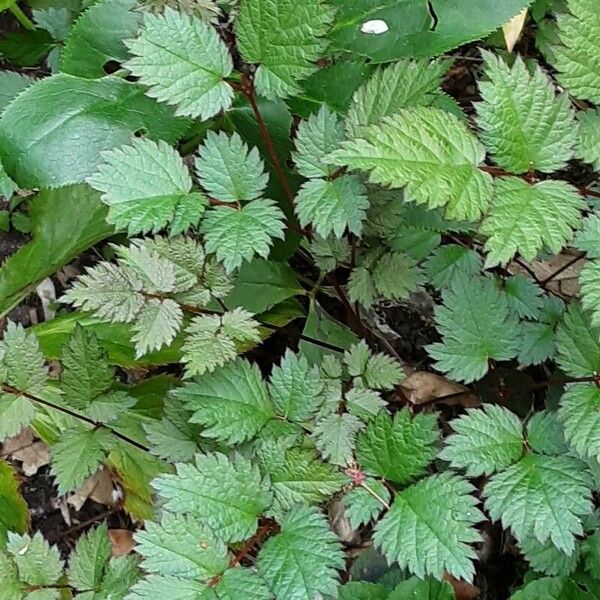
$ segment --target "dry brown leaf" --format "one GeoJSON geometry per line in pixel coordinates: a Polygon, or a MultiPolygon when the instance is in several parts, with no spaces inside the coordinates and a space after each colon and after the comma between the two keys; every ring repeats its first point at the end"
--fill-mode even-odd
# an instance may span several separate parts
{"type": "Polygon", "coordinates": [[[474,407],[480,405],[480,401],[471,391],[464,387],[441,376],[429,372],[421,371],[417,371],[411,375],[402,382],[401,386],[408,400],[415,405],[420,405],[437,402],[441,402],[448,405],[458,405],[466,407],[474,407]]]}
{"type": "Polygon", "coordinates": [[[331,526],[333,530],[344,543],[351,544],[356,544],[361,541],[359,533],[352,528],[348,519],[346,516],[344,506],[341,501],[335,500],[330,503],[328,512],[331,526]]]}
{"type": "Polygon", "coordinates": [[[36,439],[33,430],[29,427],[23,429],[18,435],[5,440],[2,446],[2,454],[22,463],[22,470],[25,476],[33,476],[43,466],[49,464],[50,460],[50,455],[49,448],[45,442],[36,439]]]}
{"type": "Polygon", "coordinates": [[[75,511],[79,511],[89,498],[98,503],[109,506],[113,506],[118,499],[118,491],[115,487],[111,474],[107,469],[101,469],[96,474],[91,477],[77,490],[69,496],[68,503],[74,507],[75,511]]]}
{"type": "Polygon", "coordinates": [[[528,10],[526,8],[502,27],[506,45],[508,52],[512,52],[522,32],[526,19],[528,10]]]}
{"type": "Polygon", "coordinates": [[[111,555],[114,557],[127,555],[132,551],[135,545],[135,542],[133,538],[133,531],[122,529],[110,529],[108,533],[111,543],[111,555]]]}
{"type": "Polygon", "coordinates": [[[456,600],[475,600],[480,595],[481,591],[479,588],[463,580],[458,580],[448,573],[445,573],[443,579],[451,584],[454,590],[456,600]]]}

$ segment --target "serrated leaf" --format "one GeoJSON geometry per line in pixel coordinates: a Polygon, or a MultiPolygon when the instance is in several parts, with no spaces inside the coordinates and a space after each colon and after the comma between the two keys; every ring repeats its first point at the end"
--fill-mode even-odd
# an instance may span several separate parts
{"type": "Polygon", "coordinates": [[[527,260],[533,260],[544,247],[556,254],[573,236],[573,229],[580,223],[583,200],[575,188],[565,182],[548,180],[532,185],[516,177],[504,177],[496,179],[494,201],[480,229],[483,234],[489,236],[484,248],[488,251],[485,268],[509,261],[518,252],[527,260]]]}
{"type": "Polygon", "coordinates": [[[402,582],[393,591],[388,600],[400,600],[411,597],[418,598],[427,598],[427,600],[455,600],[455,588],[447,581],[436,581],[429,578],[425,580],[416,577],[412,577],[402,582]]]}
{"type": "Polygon", "coordinates": [[[483,102],[477,103],[478,123],[482,131],[481,138],[497,164],[513,173],[523,173],[535,170],[546,172],[558,171],[573,157],[577,134],[573,110],[566,94],[556,96],[553,84],[537,64],[532,74],[518,55],[511,68],[500,58],[489,52],[483,51],[484,69],[488,80],[478,83],[483,102]]]}
{"type": "Polygon", "coordinates": [[[114,76],[107,76],[97,80],[85,79],[61,73],[38,81],[29,87],[5,109],[0,120],[0,157],[7,172],[20,186],[31,188],[57,187],[83,181],[94,173],[101,162],[101,152],[129,142],[136,131],[143,130],[149,138],[175,142],[187,128],[187,121],[174,118],[171,110],[144,96],[143,88],[114,76]]]}
{"type": "Polygon", "coordinates": [[[173,300],[169,299],[160,300],[156,299],[149,299],[138,315],[132,329],[134,333],[131,340],[135,343],[136,357],[140,357],[153,351],[157,351],[171,343],[175,338],[180,329],[183,319],[183,313],[179,304],[173,300]]]}
{"type": "Polygon", "coordinates": [[[354,268],[351,273],[348,283],[348,295],[351,302],[360,303],[363,307],[367,308],[371,307],[376,297],[376,291],[371,272],[366,267],[360,266],[354,268]]]}
{"type": "Polygon", "coordinates": [[[17,570],[14,564],[7,555],[2,552],[0,555],[0,584],[7,600],[22,600],[22,587],[19,581],[17,570]]]}
{"type": "Polygon", "coordinates": [[[317,367],[309,365],[307,359],[303,356],[295,354],[287,350],[280,364],[274,367],[271,374],[269,389],[274,408],[281,416],[291,421],[300,422],[307,420],[317,409],[319,402],[319,395],[322,389],[322,384],[317,367]]]}
{"type": "Polygon", "coordinates": [[[389,589],[382,584],[363,581],[353,581],[343,585],[339,590],[339,600],[388,600],[389,596],[389,589]]]}
{"type": "Polygon", "coordinates": [[[342,502],[345,508],[345,515],[349,520],[352,528],[356,530],[370,521],[375,519],[382,513],[384,507],[380,500],[367,490],[366,486],[382,500],[389,503],[391,497],[388,488],[380,481],[371,478],[367,478],[364,483],[366,487],[358,486],[347,493],[342,497],[342,502]]]}
{"type": "Polygon", "coordinates": [[[411,293],[416,291],[420,285],[424,284],[424,278],[422,273],[415,260],[407,254],[396,252],[391,253],[385,253],[377,262],[372,270],[372,274],[374,285],[379,294],[385,299],[392,300],[404,299],[408,298],[411,293]]]}
{"type": "Polygon", "coordinates": [[[296,95],[301,92],[298,82],[308,77],[317,68],[314,64],[324,51],[327,43],[323,37],[327,31],[333,16],[333,10],[321,0],[306,0],[299,5],[292,0],[242,0],[236,22],[236,34],[238,46],[243,59],[247,62],[258,64],[254,81],[259,94],[268,98],[296,95]]]}
{"type": "Polygon", "coordinates": [[[27,534],[20,535],[9,531],[6,550],[11,556],[17,568],[20,581],[35,586],[49,586],[56,583],[63,573],[63,564],[56,546],[50,546],[39,531],[32,538],[27,534]]]}
{"type": "Polygon", "coordinates": [[[275,414],[260,373],[257,367],[245,360],[239,359],[210,374],[206,374],[193,382],[189,382],[175,392],[175,396],[193,413],[189,421],[203,425],[202,435],[231,445],[246,441],[254,437],[275,414]]]}
{"type": "Polygon", "coordinates": [[[343,414],[333,414],[328,416],[317,422],[313,431],[312,436],[314,438],[316,447],[324,459],[333,464],[342,466],[346,466],[352,457],[356,441],[357,433],[364,428],[364,423],[357,417],[351,414],[345,413],[343,414]]]}
{"type": "Polygon", "coordinates": [[[518,358],[520,363],[526,365],[539,364],[554,356],[556,350],[555,345],[555,329],[562,316],[565,306],[562,300],[553,296],[542,296],[542,309],[537,322],[524,322],[522,325],[522,331],[521,348],[518,358]]]}
{"type": "Polygon", "coordinates": [[[477,556],[470,544],[480,541],[481,537],[473,525],[486,518],[476,506],[478,501],[470,494],[474,488],[465,480],[448,472],[428,477],[397,493],[392,507],[376,527],[373,538],[376,548],[383,552],[389,562],[396,562],[422,579],[428,574],[440,581],[445,571],[456,577],[471,581],[474,573],[473,559],[477,556]]]}
{"type": "Polygon", "coordinates": [[[219,206],[207,212],[201,227],[204,237],[207,251],[216,253],[218,260],[223,262],[225,270],[229,273],[239,267],[244,260],[250,261],[256,253],[265,259],[268,255],[274,238],[284,239],[284,217],[283,213],[272,200],[262,199],[257,199],[245,205],[239,210],[225,206],[219,206]]]}
{"type": "Polygon", "coordinates": [[[598,69],[598,56],[595,50],[600,29],[600,20],[594,0],[569,0],[567,4],[569,12],[561,15],[557,18],[558,34],[562,45],[553,47],[551,61],[554,67],[559,71],[558,80],[573,96],[596,103],[600,103],[600,75],[598,69]]]}
{"type": "Polygon", "coordinates": [[[137,543],[136,550],[143,558],[141,566],[145,571],[187,579],[206,580],[224,572],[229,566],[227,546],[212,533],[202,522],[190,517],[165,514],[160,524],[146,521],[145,530],[137,533],[135,537],[137,543]]]}
{"type": "Polygon", "coordinates": [[[390,390],[394,388],[405,376],[401,366],[394,358],[382,353],[373,354],[368,347],[365,341],[361,340],[358,344],[354,344],[344,354],[344,361],[348,368],[349,374],[355,378],[355,384],[370,388],[377,389],[390,390]]]}
{"type": "Polygon", "coordinates": [[[177,106],[177,114],[205,120],[230,107],[233,100],[233,90],[225,80],[231,74],[233,67],[231,56],[214,28],[195,17],[189,17],[167,7],[159,16],[146,12],[138,38],[125,42],[133,57],[125,65],[144,85],[149,86],[147,94],[161,102],[177,106]]]}
{"type": "Polygon", "coordinates": [[[35,408],[32,402],[22,395],[18,395],[0,392],[0,440],[4,440],[9,437],[17,435],[23,427],[30,425],[35,416],[35,408]]]}
{"type": "Polygon", "coordinates": [[[444,207],[447,218],[477,220],[486,209],[492,193],[492,181],[490,176],[477,168],[483,162],[485,151],[476,138],[457,117],[440,109],[421,107],[399,110],[376,125],[372,125],[362,130],[360,137],[343,142],[340,149],[333,152],[328,159],[334,164],[369,172],[369,181],[387,186],[404,189],[405,200],[427,205],[429,209],[444,207]]]}
{"type": "Polygon", "coordinates": [[[156,600],[156,598],[167,598],[175,600],[214,600],[214,594],[202,583],[190,580],[181,579],[170,576],[148,575],[133,587],[126,600],[156,600]]]}
{"type": "Polygon", "coordinates": [[[510,529],[518,540],[533,535],[539,542],[543,543],[549,540],[560,550],[569,555],[573,553],[575,545],[575,537],[583,532],[581,518],[592,512],[591,495],[592,479],[583,462],[569,456],[552,457],[529,454],[514,465],[503,471],[492,476],[484,488],[485,505],[493,520],[501,520],[504,527],[510,529]],[[532,506],[536,507],[535,512],[530,511],[532,506]]]}
{"type": "Polygon", "coordinates": [[[298,171],[303,176],[309,178],[320,178],[327,177],[333,174],[335,169],[327,164],[325,159],[328,154],[337,148],[338,144],[344,139],[344,131],[342,122],[335,113],[330,110],[323,104],[318,112],[309,116],[307,120],[301,121],[296,134],[295,143],[296,152],[292,155],[298,171]]]}
{"type": "Polygon", "coordinates": [[[313,600],[317,594],[335,594],[338,586],[338,575],[336,571],[344,568],[344,560],[341,545],[337,537],[330,530],[322,514],[316,508],[299,506],[294,508],[281,520],[281,532],[267,541],[258,555],[258,571],[275,595],[276,600],[313,600]]]}
{"type": "Polygon", "coordinates": [[[513,594],[510,600],[593,600],[593,596],[581,590],[574,580],[568,577],[555,577],[553,578],[546,577],[531,581],[522,589],[513,594]]]}
{"type": "Polygon", "coordinates": [[[57,481],[59,494],[63,495],[81,486],[90,476],[94,474],[105,459],[113,441],[111,432],[106,429],[92,429],[74,428],[63,431],[58,441],[52,448],[52,472],[57,481]]]}
{"type": "Polygon", "coordinates": [[[593,458],[600,460],[600,389],[593,384],[583,383],[569,384],[560,400],[560,407],[558,413],[558,417],[564,428],[564,434],[567,442],[582,459],[593,458]]]}
{"type": "Polygon", "coordinates": [[[368,389],[359,387],[355,387],[345,393],[345,401],[347,409],[350,413],[355,415],[365,422],[369,421],[381,411],[387,404],[378,392],[368,389]]]}
{"type": "Polygon", "coordinates": [[[424,59],[405,59],[376,70],[369,80],[358,89],[353,96],[346,120],[346,127],[349,135],[357,137],[364,128],[379,122],[385,117],[391,115],[401,108],[435,105],[442,94],[440,87],[443,77],[449,66],[449,62],[444,60],[432,61],[424,59]]]}
{"type": "Polygon", "coordinates": [[[527,424],[527,444],[535,453],[550,455],[562,455],[567,453],[569,449],[566,443],[563,428],[559,422],[556,412],[546,410],[534,413],[527,424]]]}
{"type": "Polygon", "coordinates": [[[198,151],[198,155],[195,161],[196,172],[200,182],[209,195],[223,202],[250,201],[261,196],[268,182],[268,175],[265,171],[264,164],[256,147],[250,149],[237,133],[229,136],[223,132],[217,133],[209,131],[206,138],[198,151]]]}
{"type": "Polygon", "coordinates": [[[549,541],[542,545],[534,536],[528,536],[519,542],[519,546],[531,568],[547,575],[568,575],[575,571],[580,558],[579,546],[577,546],[575,552],[570,556],[559,550],[549,541]]]}
{"type": "Polygon", "coordinates": [[[580,250],[585,251],[589,259],[600,258],[600,216],[594,213],[583,220],[583,223],[581,228],[576,235],[574,242],[574,246],[580,250]]]}
{"type": "Polygon", "coordinates": [[[593,376],[600,371],[600,335],[591,325],[589,315],[583,312],[578,305],[572,303],[564,314],[556,332],[557,360],[560,367],[568,376],[581,377],[593,376]]]}
{"type": "Polygon", "coordinates": [[[48,31],[54,41],[65,41],[71,27],[71,15],[68,9],[64,7],[54,7],[50,6],[47,8],[32,10],[32,16],[38,28],[48,31]]]}
{"type": "MultiPolygon", "coordinates": [[[[13,466],[0,459],[0,548],[3,548],[6,542],[8,531],[23,533],[27,530],[29,523],[29,517],[28,506],[21,494],[20,489],[20,480],[13,466]]],[[[2,583],[2,575],[0,575],[0,583],[2,583]]],[[[2,573],[2,568],[0,564],[0,573],[2,573]]]]}
{"type": "Polygon", "coordinates": [[[333,232],[337,238],[341,237],[346,229],[359,236],[362,231],[365,212],[369,205],[365,187],[357,176],[351,175],[343,175],[332,180],[313,179],[306,182],[302,185],[295,199],[295,210],[302,228],[310,224],[319,236],[326,237],[333,232]]]}
{"type": "Polygon", "coordinates": [[[453,468],[466,469],[467,477],[477,477],[483,475],[489,475],[510,466],[521,458],[524,446],[523,428],[520,420],[516,415],[505,408],[487,403],[482,409],[468,409],[467,414],[453,420],[450,424],[455,432],[445,440],[445,448],[439,453],[440,458],[449,462],[453,468]]]}
{"type": "Polygon", "coordinates": [[[237,454],[231,459],[219,453],[196,454],[195,464],[181,463],[176,464],[177,473],[162,475],[153,481],[153,486],[164,500],[166,509],[176,513],[188,514],[204,522],[223,540],[233,542],[242,541],[252,536],[256,530],[259,517],[271,503],[272,498],[267,483],[262,480],[260,473],[249,461],[237,454]]]}
{"type": "Polygon", "coordinates": [[[185,331],[187,336],[182,347],[182,360],[185,364],[185,377],[187,378],[213,371],[227,362],[234,359],[237,355],[236,343],[243,343],[248,342],[257,343],[261,339],[258,330],[258,324],[247,311],[237,308],[222,315],[207,315],[193,318],[185,331]]]}
{"type": "Polygon", "coordinates": [[[34,82],[34,79],[26,75],[11,71],[0,71],[0,113],[10,102],[30,85],[34,82]]]}
{"type": "Polygon", "coordinates": [[[70,583],[78,592],[98,588],[102,582],[102,578],[111,556],[111,545],[106,524],[102,524],[98,527],[83,534],[78,540],[74,550],[70,555],[67,573],[70,583]]]}
{"type": "Polygon", "coordinates": [[[579,127],[579,135],[577,149],[577,157],[595,167],[596,171],[600,171],[600,151],[598,148],[598,141],[600,138],[600,109],[592,110],[580,111],[577,116],[579,127]]]}
{"type": "MultiPolygon", "coordinates": [[[[156,143],[148,139],[133,139],[130,145],[126,145],[102,153],[102,161],[97,170],[87,181],[94,189],[103,192],[101,199],[109,206],[108,221],[119,229],[127,229],[130,236],[139,233],[156,232],[165,227],[173,220],[180,202],[184,201],[192,189],[191,177],[179,154],[171,146],[161,141],[156,143]]],[[[205,207],[208,202],[201,195],[195,194],[192,200],[205,207]]]]}
{"type": "Polygon", "coordinates": [[[448,286],[459,273],[464,273],[468,276],[474,276],[481,271],[482,265],[479,255],[474,251],[459,245],[449,244],[435,249],[427,259],[424,265],[425,273],[427,277],[437,288],[442,289],[448,286]]]}
{"type": "Polygon", "coordinates": [[[380,412],[367,426],[366,430],[360,433],[357,441],[356,456],[361,467],[371,474],[378,475],[401,485],[408,483],[425,473],[428,466],[435,456],[436,451],[434,445],[438,438],[436,419],[435,415],[422,413],[414,416],[406,408],[395,413],[393,419],[385,412],[380,412]]]}
{"type": "Polygon", "coordinates": [[[191,460],[198,449],[198,445],[197,441],[200,435],[199,428],[187,427],[184,430],[168,419],[163,419],[160,421],[153,421],[143,424],[144,431],[149,445],[151,453],[170,462],[182,462],[191,460]],[[191,429],[198,429],[191,434],[187,431],[191,429]]]}
{"type": "Polygon", "coordinates": [[[543,290],[526,275],[516,274],[506,279],[503,283],[503,290],[507,297],[510,308],[514,311],[522,318],[527,318],[534,319],[538,317],[543,305],[543,290]]]}

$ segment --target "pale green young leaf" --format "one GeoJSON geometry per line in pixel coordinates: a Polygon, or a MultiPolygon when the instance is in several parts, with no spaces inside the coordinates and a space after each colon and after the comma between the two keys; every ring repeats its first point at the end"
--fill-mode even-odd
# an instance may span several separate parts
{"type": "Polygon", "coordinates": [[[144,14],[143,25],[138,37],[126,43],[133,57],[124,65],[148,87],[147,95],[160,101],[177,106],[177,114],[205,120],[230,107],[233,99],[233,88],[224,80],[232,73],[233,65],[230,54],[214,28],[195,17],[189,17],[167,7],[161,15],[144,14]]]}
{"type": "Polygon", "coordinates": [[[600,216],[595,213],[593,213],[584,219],[581,229],[576,235],[573,245],[580,250],[586,252],[588,258],[594,259],[596,258],[600,258],[600,216]]]}
{"type": "Polygon", "coordinates": [[[315,62],[320,58],[326,47],[327,43],[324,37],[333,18],[333,9],[322,0],[306,0],[299,4],[293,0],[241,0],[236,22],[236,38],[241,55],[246,62],[258,64],[254,80],[258,94],[269,98],[296,95],[302,91],[297,82],[306,78],[316,70],[315,62]]]}
{"type": "Polygon", "coordinates": [[[356,441],[357,433],[364,428],[364,423],[357,417],[351,414],[346,413],[342,414],[332,414],[317,422],[313,431],[312,436],[314,438],[316,447],[324,459],[333,464],[342,466],[346,466],[352,457],[356,441]]]}
{"type": "Polygon", "coordinates": [[[165,509],[175,513],[187,514],[200,520],[213,530],[223,541],[230,542],[242,541],[252,536],[256,530],[259,516],[271,505],[272,498],[268,483],[262,479],[260,471],[246,459],[238,455],[229,458],[219,453],[196,454],[195,464],[183,463],[176,464],[177,473],[161,475],[153,481],[153,486],[164,501],[165,509]]]}
{"type": "Polygon", "coordinates": [[[168,346],[175,338],[181,327],[183,320],[183,313],[179,304],[170,298],[161,300],[152,298],[148,300],[138,315],[132,329],[134,333],[131,339],[135,344],[137,359],[150,352],[160,350],[163,346],[168,346]]]}
{"type": "Polygon", "coordinates": [[[388,66],[379,68],[354,94],[346,120],[346,126],[349,136],[359,137],[361,132],[370,125],[376,124],[384,118],[403,108],[435,105],[442,95],[440,87],[443,77],[449,66],[449,61],[441,60],[431,62],[425,59],[404,59],[388,66]]]}
{"type": "Polygon", "coordinates": [[[302,227],[311,224],[317,234],[325,238],[332,233],[338,238],[342,237],[346,229],[360,237],[362,231],[365,212],[369,205],[365,188],[358,176],[350,175],[343,175],[332,180],[314,179],[305,182],[300,189],[295,200],[295,211],[302,227]]]}
{"type": "Polygon", "coordinates": [[[442,292],[443,304],[436,307],[435,312],[436,325],[444,341],[432,344],[427,347],[429,354],[437,361],[435,367],[457,381],[471,382],[482,378],[488,370],[489,360],[507,360],[512,358],[518,353],[521,328],[516,314],[510,310],[506,297],[499,293],[493,280],[486,278],[469,278],[461,275],[455,279],[449,287],[442,292]]]}
{"type": "Polygon", "coordinates": [[[205,375],[192,382],[188,382],[181,388],[175,391],[174,395],[193,413],[190,419],[191,423],[198,423],[204,426],[201,435],[231,445],[246,441],[254,437],[275,414],[259,370],[256,366],[243,359],[239,359],[205,375]]]}
{"type": "Polygon", "coordinates": [[[368,347],[365,341],[361,340],[358,344],[354,344],[344,354],[344,361],[348,368],[349,374],[354,378],[356,383],[364,387],[375,389],[390,390],[394,388],[405,376],[401,366],[396,360],[386,354],[380,353],[373,354],[368,347]]]}
{"type": "Polygon", "coordinates": [[[409,483],[426,472],[427,467],[435,456],[436,450],[434,446],[438,438],[436,415],[423,413],[412,416],[406,408],[395,413],[393,418],[382,410],[368,425],[366,429],[359,434],[356,447],[357,460],[363,469],[369,473],[383,477],[401,485],[409,483]]]}
{"type": "Polygon", "coordinates": [[[579,377],[593,376],[600,371],[600,336],[596,329],[592,327],[589,316],[577,304],[572,303],[564,314],[556,330],[557,363],[568,376],[579,377]]]}
{"type": "Polygon", "coordinates": [[[150,574],[134,585],[126,598],[128,600],[156,600],[157,598],[179,600],[215,600],[214,593],[204,584],[200,582],[169,576],[163,576],[150,574]]]}
{"type": "Polygon", "coordinates": [[[523,428],[519,418],[513,413],[503,407],[486,403],[482,409],[468,409],[466,414],[449,422],[454,433],[445,439],[445,446],[438,456],[442,459],[448,461],[453,468],[465,469],[468,477],[477,477],[483,475],[489,475],[505,468],[518,461],[522,455],[524,444],[523,428]]]}
{"type": "Polygon", "coordinates": [[[0,555],[0,584],[7,600],[22,600],[22,588],[15,565],[3,551],[0,555]]]}
{"type": "Polygon", "coordinates": [[[69,582],[77,591],[84,591],[100,587],[104,573],[111,556],[111,545],[106,524],[104,523],[95,529],[83,534],[78,540],[74,550],[70,555],[67,573],[69,582]]]}
{"type": "Polygon", "coordinates": [[[348,479],[332,466],[319,460],[313,451],[309,449],[291,448],[284,453],[269,457],[267,462],[263,457],[262,464],[263,470],[269,475],[274,496],[274,504],[272,510],[277,517],[297,504],[314,504],[321,503],[340,490],[344,484],[348,483],[348,479]]]}
{"type": "Polygon", "coordinates": [[[336,169],[327,164],[326,156],[336,149],[339,144],[344,138],[343,124],[336,113],[329,110],[326,105],[322,105],[318,112],[310,115],[307,120],[303,120],[298,127],[295,142],[296,152],[292,155],[298,171],[303,176],[309,178],[323,178],[332,175],[336,169]]]}
{"type": "Polygon", "coordinates": [[[497,164],[512,173],[523,173],[535,170],[546,172],[558,171],[573,157],[577,134],[574,112],[566,94],[556,95],[552,82],[539,66],[531,73],[522,59],[518,56],[511,68],[504,60],[485,50],[483,54],[486,80],[478,83],[483,102],[477,103],[478,123],[482,132],[481,138],[497,164]]]}
{"type": "Polygon", "coordinates": [[[532,535],[526,537],[519,542],[519,546],[525,558],[532,569],[544,574],[557,576],[562,575],[568,575],[574,572],[580,559],[580,549],[577,545],[574,553],[570,556],[558,549],[549,541],[545,543],[541,543],[532,535]]]}
{"type": "Polygon", "coordinates": [[[510,529],[518,541],[532,535],[540,542],[545,543],[548,539],[560,550],[569,555],[573,553],[575,546],[575,536],[583,534],[582,517],[592,512],[591,493],[592,479],[584,464],[577,459],[569,456],[552,457],[529,454],[506,470],[492,476],[484,488],[485,506],[493,520],[500,520],[505,528],[510,529]],[[536,506],[535,511],[530,510],[532,506],[536,506]]]}
{"type": "Polygon", "coordinates": [[[486,518],[477,507],[478,500],[470,494],[474,489],[467,481],[456,475],[447,472],[428,477],[397,493],[392,507],[377,525],[373,536],[375,547],[385,555],[389,563],[394,562],[421,578],[430,575],[440,581],[445,571],[457,578],[472,581],[474,573],[473,561],[476,557],[475,549],[469,544],[481,541],[480,535],[473,526],[486,518]]]}
{"type": "Polygon", "coordinates": [[[185,365],[185,379],[213,371],[218,367],[223,365],[237,356],[236,344],[243,343],[258,343],[260,339],[257,322],[253,319],[251,314],[239,307],[222,315],[207,315],[196,317],[192,320],[186,329],[186,338],[182,347],[182,361],[185,365]]]}
{"type": "Polygon", "coordinates": [[[0,71],[0,112],[20,93],[33,83],[34,79],[26,75],[11,71],[0,71]]]}
{"type": "Polygon", "coordinates": [[[359,265],[352,270],[347,286],[349,299],[353,302],[357,302],[366,308],[371,307],[376,297],[376,290],[372,275],[368,268],[359,265]]]}
{"type": "Polygon", "coordinates": [[[50,546],[39,531],[32,538],[28,534],[20,535],[9,531],[6,550],[11,556],[17,568],[20,581],[33,586],[49,586],[57,583],[63,572],[63,562],[60,558],[59,552],[56,546],[50,546]]]}
{"type": "Polygon", "coordinates": [[[205,524],[189,516],[185,516],[165,514],[160,524],[147,521],[144,530],[137,533],[135,537],[137,543],[136,552],[143,557],[141,567],[148,572],[188,579],[205,580],[223,573],[229,566],[227,547],[205,524]]]}
{"type": "Polygon", "coordinates": [[[575,188],[566,182],[549,180],[532,185],[516,177],[503,177],[496,180],[494,188],[494,201],[479,231],[488,237],[485,247],[488,253],[486,260],[486,267],[494,266],[508,261],[518,253],[528,260],[533,260],[543,248],[556,253],[573,237],[573,228],[577,227],[581,219],[581,212],[584,206],[583,200],[575,188]]]}
{"type": "Polygon", "coordinates": [[[358,529],[362,526],[375,519],[380,515],[384,507],[380,500],[374,496],[376,495],[385,502],[390,503],[390,493],[387,487],[380,481],[371,478],[367,478],[364,483],[374,494],[370,493],[365,487],[357,486],[343,496],[342,497],[342,502],[345,508],[345,515],[348,518],[353,529],[358,529]]]}
{"type": "Polygon", "coordinates": [[[281,521],[281,532],[267,541],[258,555],[258,573],[268,584],[277,600],[313,600],[319,594],[336,595],[338,584],[338,571],[344,568],[344,557],[340,541],[335,534],[331,532],[324,517],[316,508],[298,506],[289,511],[281,521]]]}
{"type": "MultiPolygon", "coordinates": [[[[187,198],[192,188],[191,177],[180,156],[174,148],[162,141],[156,142],[146,138],[132,140],[131,145],[122,146],[102,153],[102,161],[97,170],[87,181],[93,188],[102,192],[102,201],[109,206],[107,221],[120,229],[127,229],[130,236],[139,233],[156,232],[165,227],[174,219],[179,204],[187,198]]],[[[208,202],[199,194],[194,194],[190,200],[203,209],[208,202]]]]}
{"type": "Polygon", "coordinates": [[[532,415],[527,424],[527,444],[531,450],[537,453],[552,456],[556,456],[568,453],[569,449],[566,442],[563,428],[559,422],[556,411],[543,410],[532,415]]]}
{"type": "Polygon", "coordinates": [[[521,274],[516,274],[506,279],[503,283],[502,289],[506,295],[510,309],[518,314],[522,318],[537,319],[543,306],[543,291],[540,286],[533,282],[531,278],[521,274]]]}
{"type": "Polygon", "coordinates": [[[391,300],[405,299],[421,285],[425,282],[423,275],[415,260],[407,254],[396,252],[390,252],[384,254],[377,262],[372,270],[372,274],[374,285],[377,291],[384,299],[391,300]]]}
{"type": "Polygon", "coordinates": [[[561,398],[558,417],[563,426],[566,440],[571,447],[582,459],[595,458],[600,461],[600,389],[592,383],[576,383],[568,385],[561,398]]]}
{"type": "Polygon", "coordinates": [[[119,265],[131,269],[141,282],[145,292],[155,293],[170,293],[175,291],[175,285],[176,281],[174,264],[167,257],[159,255],[154,249],[152,243],[146,243],[144,239],[137,239],[127,246],[113,246],[119,259],[119,265]]]}
{"type": "Polygon", "coordinates": [[[63,495],[81,486],[89,477],[95,473],[105,459],[113,442],[112,433],[106,429],[95,429],[73,428],[64,431],[57,442],[52,448],[51,457],[52,472],[57,481],[59,494],[63,495]]]}
{"type": "Polygon", "coordinates": [[[216,253],[218,260],[222,262],[228,274],[240,266],[244,260],[250,261],[256,254],[264,258],[268,256],[274,238],[284,239],[284,214],[272,200],[262,199],[256,199],[243,206],[240,210],[226,206],[219,206],[208,211],[202,223],[202,227],[207,251],[216,253]]]}
{"type": "Polygon", "coordinates": [[[577,150],[577,157],[595,167],[596,171],[600,171],[600,151],[598,142],[600,139],[600,110],[588,110],[579,112],[577,116],[579,124],[579,136],[577,150]]]}
{"type": "Polygon", "coordinates": [[[281,416],[288,420],[296,422],[302,422],[310,418],[317,409],[320,401],[319,397],[323,386],[317,367],[309,365],[307,360],[304,356],[293,353],[287,350],[280,364],[274,367],[271,374],[269,390],[275,410],[281,416]]]}
{"type": "Polygon", "coordinates": [[[480,272],[482,265],[480,256],[474,251],[459,245],[453,244],[448,244],[437,248],[431,253],[425,262],[424,266],[425,274],[435,287],[442,289],[448,286],[454,279],[458,273],[464,273],[468,276],[474,276],[480,272]]]}
{"type": "Polygon", "coordinates": [[[487,208],[492,192],[492,178],[477,168],[484,160],[485,150],[476,138],[457,117],[439,109],[424,107],[410,109],[401,109],[383,120],[377,125],[371,125],[362,131],[360,137],[343,142],[340,149],[333,152],[328,158],[333,164],[370,172],[369,181],[396,188],[405,188],[405,200],[427,205],[429,209],[444,207],[447,218],[477,220],[487,208]]]}
{"type": "Polygon", "coordinates": [[[359,387],[355,387],[346,392],[345,397],[345,401],[348,412],[357,416],[363,421],[368,422],[382,410],[387,404],[383,399],[379,392],[365,388],[359,387]]]}
{"type": "Polygon", "coordinates": [[[35,407],[33,403],[24,396],[10,393],[4,393],[0,391],[0,440],[4,440],[8,437],[17,435],[23,427],[30,425],[34,419],[35,415],[35,407]]]}
{"type": "Polygon", "coordinates": [[[264,164],[256,147],[250,149],[237,133],[229,136],[223,132],[217,133],[209,131],[206,138],[200,147],[195,162],[196,173],[201,184],[210,196],[224,202],[249,201],[261,196],[268,182],[268,175],[265,171],[264,164]]]}
{"type": "Polygon", "coordinates": [[[551,63],[559,71],[558,80],[574,97],[590,101],[596,104],[600,103],[600,64],[598,54],[596,50],[598,37],[600,33],[600,18],[595,0],[568,0],[568,13],[560,14],[557,19],[559,36],[561,45],[552,48],[551,63]]]}

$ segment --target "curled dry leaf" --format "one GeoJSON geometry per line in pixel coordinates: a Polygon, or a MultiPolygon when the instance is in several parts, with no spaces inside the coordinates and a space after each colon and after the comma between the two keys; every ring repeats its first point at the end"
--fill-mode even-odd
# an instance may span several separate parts
{"type": "Polygon", "coordinates": [[[68,503],[77,511],[81,510],[88,498],[100,504],[111,506],[115,505],[120,495],[119,491],[115,486],[111,474],[107,469],[101,469],[96,474],[91,477],[77,490],[68,498],[68,503]]]}
{"type": "Polygon", "coordinates": [[[423,371],[417,371],[411,375],[402,382],[401,386],[408,400],[414,405],[420,405],[439,402],[449,405],[459,405],[465,407],[472,407],[479,406],[480,402],[476,396],[468,389],[439,375],[423,371]]]}
{"type": "Polygon", "coordinates": [[[347,544],[356,544],[360,542],[360,536],[358,532],[353,529],[345,513],[344,505],[339,501],[335,500],[329,504],[329,516],[332,529],[343,542],[347,544]]]}
{"type": "Polygon", "coordinates": [[[503,26],[503,34],[508,52],[512,52],[521,35],[527,16],[528,10],[524,9],[504,25],[503,26]]]}
{"type": "Polygon", "coordinates": [[[463,580],[460,580],[445,572],[444,576],[444,580],[451,584],[454,590],[456,600],[475,600],[480,595],[481,591],[479,588],[463,580]]]}
{"type": "Polygon", "coordinates": [[[110,529],[108,533],[111,543],[111,553],[113,557],[127,555],[133,550],[135,543],[132,531],[123,529],[110,529]]]}
{"type": "Polygon", "coordinates": [[[49,448],[45,442],[36,439],[33,430],[29,427],[23,429],[18,435],[5,440],[2,446],[2,455],[21,462],[23,474],[28,477],[34,475],[43,466],[49,464],[50,458],[49,448]]]}

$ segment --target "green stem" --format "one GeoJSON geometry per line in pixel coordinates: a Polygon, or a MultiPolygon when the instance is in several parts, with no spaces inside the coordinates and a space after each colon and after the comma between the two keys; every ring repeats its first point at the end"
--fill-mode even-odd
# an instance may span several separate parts
{"type": "Polygon", "coordinates": [[[23,27],[28,30],[33,31],[36,29],[34,24],[20,8],[14,1],[8,8],[23,27]]]}

